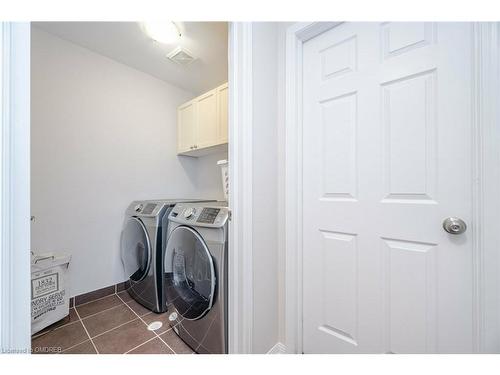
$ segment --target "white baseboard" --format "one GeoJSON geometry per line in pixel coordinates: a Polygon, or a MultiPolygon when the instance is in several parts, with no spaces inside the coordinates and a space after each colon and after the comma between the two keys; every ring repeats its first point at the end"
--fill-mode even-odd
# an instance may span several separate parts
{"type": "Polygon", "coordinates": [[[266,353],[269,354],[285,354],[286,352],[286,348],[284,344],[279,342],[278,342],[266,353]]]}

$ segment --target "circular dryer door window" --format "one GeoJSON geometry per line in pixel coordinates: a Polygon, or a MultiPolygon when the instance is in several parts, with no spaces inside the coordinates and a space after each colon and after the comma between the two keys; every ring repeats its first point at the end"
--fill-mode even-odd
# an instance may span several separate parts
{"type": "Polygon", "coordinates": [[[145,278],[148,272],[151,260],[151,247],[149,238],[145,226],[139,219],[132,217],[128,221],[122,233],[121,249],[122,253],[122,258],[126,274],[132,281],[140,281],[145,278]]]}
{"type": "Polygon", "coordinates": [[[211,309],[213,301],[216,284],[216,280],[214,264],[212,257],[205,243],[199,234],[191,228],[184,226],[179,226],[173,230],[168,240],[165,260],[166,286],[167,300],[169,304],[173,304],[180,315],[182,315],[185,319],[194,320],[201,318],[211,309]]]}

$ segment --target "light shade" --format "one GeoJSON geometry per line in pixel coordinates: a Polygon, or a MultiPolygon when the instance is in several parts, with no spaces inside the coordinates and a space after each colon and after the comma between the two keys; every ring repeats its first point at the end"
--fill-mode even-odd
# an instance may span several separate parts
{"type": "Polygon", "coordinates": [[[174,22],[168,21],[158,22],[143,22],[142,27],[145,33],[151,37],[155,41],[166,44],[171,44],[177,41],[181,37],[180,32],[174,22]]]}

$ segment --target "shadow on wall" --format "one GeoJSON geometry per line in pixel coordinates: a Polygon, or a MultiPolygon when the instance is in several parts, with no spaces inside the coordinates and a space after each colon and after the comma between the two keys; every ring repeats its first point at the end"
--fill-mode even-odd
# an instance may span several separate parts
{"type": "MultiPolygon", "coordinates": [[[[193,186],[197,186],[198,182],[197,175],[197,167],[199,163],[198,162],[197,158],[182,156],[177,156],[178,161],[181,165],[185,175],[193,186]]],[[[165,172],[168,173],[168,171],[165,172]]]]}
{"type": "Polygon", "coordinates": [[[225,200],[222,183],[221,172],[220,168],[217,164],[217,161],[229,158],[227,152],[218,152],[197,158],[185,156],[178,156],[179,162],[183,167],[187,176],[193,184],[202,195],[198,198],[205,199],[210,199],[225,200]]]}

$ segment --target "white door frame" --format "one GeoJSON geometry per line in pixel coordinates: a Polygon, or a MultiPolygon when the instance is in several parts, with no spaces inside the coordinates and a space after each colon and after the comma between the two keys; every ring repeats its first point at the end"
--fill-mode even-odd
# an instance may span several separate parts
{"type": "MultiPolygon", "coordinates": [[[[473,23],[472,27],[473,31],[473,86],[472,105],[473,110],[471,139],[473,150],[473,223],[471,227],[473,239],[474,279],[474,296],[475,352],[500,352],[500,329],[499,306],[500,278],[496,276],[500,271],[500,259],[498,247],[500,236],[496,223],[492,219],[496,218],[500,209],[500,199],[497,192],[500,191],[500,175],[498,169],[500,162],[500,117],[498,109],[500,102],[499,52],[500,30],[499,23],[473,23]]],[[[302,54],[303,44],[314,37],[340,24],[340,22],[315,23],[298,23],[291,26],[286,32],[286,52],[285,159],[285,247],[286,251],[285,316],[285,345],[288,353],[302,353],[302,321],[303,317],[302,300],[302,253],[303,249],[302,230],[302,125],[302,54]]]]}
{"type": "Polygon", "coordinates": [[[252,250],[253,222],[252,211],[253,161],[252,114],[253,109],[252,98],[253,94],[252,87],[252,23],[246,22],[234,22],[229,25],[229,163],[230,192],[229,205],[233,217],[230,222],[229,245],[228,277],[229,283],[228,325],[229,353],[245,354],[252,352],[253,310],[253,257],[252,250]]]}
{"type": "Polygon", "coordinates": [[[1,156],[0,171],[1,180],[0,187],[0,306],[0,351],[6,353],[29,353],[31,348],[30,277],[30,117],[30,23],[0,23],[0,152],[1,156]]]}

